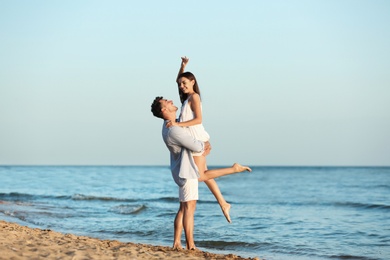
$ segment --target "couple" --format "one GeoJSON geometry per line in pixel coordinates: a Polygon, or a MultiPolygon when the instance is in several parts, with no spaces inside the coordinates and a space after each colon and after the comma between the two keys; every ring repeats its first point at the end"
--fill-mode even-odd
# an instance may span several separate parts
{"type": "Polygon", "coordinates": [[[194,223],[194,215],[198,198],[198,181],[204,181],[216,198],[221,207],[223,213],[228,221],[231,222],[229,214],[230,206],[224,199],[214,179],[223,176],[239,172],[248,171],[252,170],[248,167],[239,164],[235,164],[231,167],[219,169],[208,170],[206,164],[206,156],[210,153],[211,147],[208,141],[209,137],[202,124],[202,117],[199,87],[193,74],[189,72],[183,72],[188,60],[185,56],[182,61],[177,80],[182,107],[179,122],[176,122],[176,113],[178,109],[171,100],[164,99],[163,97],[156,97],[151,106],[153,115],[164,120],[162,132],[163,139],[170,152],[170,162],[173,179],[179,187],[179,193],[180,207],[176,215],[174,223],[174,237],[173,248],[182,249],[181,242],[181,238],[183,227],[185,233],[187,249],[196,249],[193,237],[194,223]]]}

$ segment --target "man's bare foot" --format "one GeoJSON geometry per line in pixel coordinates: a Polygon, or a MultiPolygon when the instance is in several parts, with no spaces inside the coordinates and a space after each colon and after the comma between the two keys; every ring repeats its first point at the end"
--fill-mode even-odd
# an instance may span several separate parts
{"type": "Polygon", "coordinates": [[[252,171],[251,168],[247,167],[248,166],[243,166],[237,163],[234,163],[232,167],[233,167],[233,168],[236,173],[246,171],[250,172],[252,171]]]}
{"type": "Polygon", "coordinates": [[[183,249],[181,245],[179,244],[180,245],[176,245],[174,244],[172,248],[173,249],[178,251],[183,249]]]}
{"type": "Polygon", "coordinates": [[[226,219],[229,223],[232,223],[231,219],[229,214],[231,206],[229,203],[225,203],[227,204],[222,207],[221,208],[224,215],[226,219]]]}

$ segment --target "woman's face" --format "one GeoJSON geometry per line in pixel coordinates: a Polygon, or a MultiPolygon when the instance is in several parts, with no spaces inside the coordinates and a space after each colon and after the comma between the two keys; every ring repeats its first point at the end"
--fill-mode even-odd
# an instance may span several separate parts
{"type": "Polygon", "coordinates": [[[195,80],[189,80],[189,79],[185,77],[181,77],[178,81],[179,87],[182,92],[186,94],[190,94],[194,92],[193,87],[195,83],[195,80]]]}

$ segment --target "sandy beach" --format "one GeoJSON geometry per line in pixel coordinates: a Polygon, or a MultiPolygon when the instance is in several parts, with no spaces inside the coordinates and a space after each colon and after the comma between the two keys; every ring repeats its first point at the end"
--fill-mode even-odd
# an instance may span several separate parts
{"type": "Polygon", "coordinates": [[[50,230],[35,229],[13,223],[11,223],[0,220],[0,259],[78,259],[190,259],[194,260],[205,259],[260,259],[258,258],[245,258],[231,254],[225,255],[210,253],[202,251],[174,250],[169,247],[130,243],[126,243],[114,240],[104,240],[83,236],[78,236],[71,234],[64,234],[50,230]]]}

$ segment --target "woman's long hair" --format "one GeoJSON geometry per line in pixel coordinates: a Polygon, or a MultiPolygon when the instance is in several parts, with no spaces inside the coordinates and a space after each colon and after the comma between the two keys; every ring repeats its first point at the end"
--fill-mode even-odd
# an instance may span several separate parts
{"type": "MultiPolygon", "coordinates": [[[[185,73],[181,73],[177,78],[177,82],[178,82],[180,78],[184,77],[191,81],[192,80],[196,81],[195,82],[193,88],[194,92],[198,94],[199,96],[201,95],[200,92],[198,84],[196,79],[194,75],[190,72],[183,72],[185,73]]],[[[178,84],[178,88],[180,100],[182,104],[183,104],[186,99],[188,98],[188,94],[183,93],[180,87],[179,82],[178,84]]]]}

